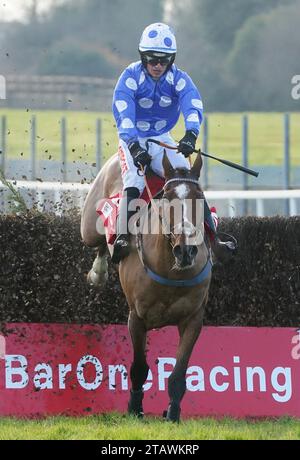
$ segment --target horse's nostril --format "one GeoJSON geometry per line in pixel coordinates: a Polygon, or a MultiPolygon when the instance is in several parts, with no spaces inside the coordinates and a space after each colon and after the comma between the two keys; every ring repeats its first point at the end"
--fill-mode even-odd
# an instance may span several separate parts
{"type": "Polygon", "coordinates": [[[182,251],[180,245],[176,245],[175,247],[174,245],[173,252],[174,256],[178,259],[181,260],[182,258],[182,251]]]}
{"type": "Polygon", "coordinates": [[[173,254],[177,260],[180,264],[188,265],[192,264],[198,252],[198,250],[197,246],[180,246],[179,244],[173,247],[173,254]]]}
{"type": "Polygon", "coordinates": [[[195,258],[198,252],[198,250],[197,246],[191,246],[190,251],[190,256],[193,258],[195,258]]]}

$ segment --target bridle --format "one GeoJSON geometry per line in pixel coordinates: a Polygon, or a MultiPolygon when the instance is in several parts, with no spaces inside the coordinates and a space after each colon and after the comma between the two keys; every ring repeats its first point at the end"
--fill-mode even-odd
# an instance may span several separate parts
{"type": "MultiPolygon", "coordinates": [[[[151,270],[145,263],[145,253],[143,245],[142,231],[138,230],[136,236],[136,244],[137,250],[141,263],[149,277],[160,284],[172,287],[192,287],[201,283],[210,275],[212,267],[211,255],[209,250],[206,263],[200,272],[195,277],[188,279],[172,279],[163,277],[151,270]]],[[[152,206],[158,217],[162,226],[165,226],[164,217],[160,214],[151,192],[146,178],[144,173],[145,184],[150,200],[147,210],[152,206]]],[[[191,183],[196,184],[200,191],[199,183],[196,179],[188,178],[181,178],[179,177],[170,179],[166,182],[162,190],[155,195],[160,197],[163,192],[163,198],[166,187],[172,182],[191,183]]],[[[177,239],[172,231],[167,233],[163,232],[163,236],[166,237],[172,249],[174,249],[174,241],[177,239]]]]}
{"type": "MultiPolygon", "coordinates": [[[[145,185],[150,201],[148,207],[151,206],[158,218],[162,227],[164,236],[168,241],[172,248],[174,250],[174,245],[173,241],[175,241],[176,237],[173,231],[166,231],[168,228],[164,218],[159,211],[159,210],[150,189],[146,176],[145,171],[143,167],[141,167],[143,174],[145,185]]],[[[175,182],[186,183],[192,183],[198,186],[200,191],[199,182],[197,179],[189,178],[176,177],[168,180],[164,185],[162,190],[156,194],[156,197],[160,196],[163,192],[162,198],[164,198],[164,194],[168,185],[175,182]]]]}
{"type": "MultiPolygon", "coordinates": [[[[199,182],[198,180],[191,178],[184,178],[176,177],[178,178],[173,178],[168,180],[165,184],[163,188],[163,191],[164,193],[168,185],[175,182],[186,183],[192,183],[198,186],[200,192],[199,182]]],[[[172,231],[168,232],[170,233],[164,232],[164,235],[168,240],[172,248],[173,250],[174,248],[173,240],[174,242],[176,238],[174,233],[172,231]]],[[[162,216],[159,215],[159,218],[162,219],[162,216]]],[[[164,195],[161,197],[164,198],[164,195]]],[[[162,221],[161,224],[163,225],[162,221]]]]}
{"type": "MultiPolygon", "coordinates": [[[[145,252],[143,246],[143,240],[141,231],[137,231],[136,238],[136,246],[140,261],[145,271],[150,278],[160,284],[173,287],[190,287],[198,285],[208,278],[212,269],[211,251],[208,249],[207,261],[201,271],[195,276],[189,279],[172,279],[163,277],[151,270],[146,264],[144,260],[145,256],[145,252]]],[[[144,178],[145,185],[150,201],[147,210],[152,206],[160,222],[162,229],[166,228],[164,218],[160,213],[149,187],[146,176],[144,167],[140,165],[141,172],[144,178]]],[[[198,186],[199,191],[201,191],[198,180],[191,178],[174,177],[166,182],[163,188],[156,196],[160,196],[164,197],[165,192],[168,185],[174,182],[188,183],[192,183],[198,186]]],[[[173,251],[176,239],[176,237],[172,231],[168,232],[163,231],[163,234],[167,239],[173,251]]],[[[177,147],[171,146],[152,139],[150,139],[146,142],[146,146],[151,141],[164,147],[173,149],[177,151],[177,147]]]]}

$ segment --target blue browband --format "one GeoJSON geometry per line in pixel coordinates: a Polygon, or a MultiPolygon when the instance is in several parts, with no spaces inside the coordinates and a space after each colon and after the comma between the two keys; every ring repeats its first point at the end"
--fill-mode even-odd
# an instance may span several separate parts
{"type": "Polygon", "coordinates": [[[189,279],[174,280],[174,279],[165,278],[155,273],[151,269],[144,265],[144,268],[149,277],[153,280],[163,285],[175,287],[190,287],[199,284],[205,280],[209,275],[211,271],[212,267],[212,263],[210,257],[206,263],[206,264],[200,273],[193,278],[189,279]]]}

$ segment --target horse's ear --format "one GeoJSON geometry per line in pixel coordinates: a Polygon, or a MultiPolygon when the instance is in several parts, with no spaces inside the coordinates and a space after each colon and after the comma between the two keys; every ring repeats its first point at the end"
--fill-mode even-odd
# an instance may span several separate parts
{"type": "Polygon", "coordinates": [[[195,160],[193,165],[191,169],[191,171],[192,175],[196,177],[198,179],[200,176],[200,174],[203,162],[202,160],[201,153],[198,153],[197,156],[196,160],[195,160]]]}
{"type": "Polygon", "coordinates": [[[174,171],[174,169],[171,164],[169,160],[165,148],[164,150],[163,158],[162,165],[163,163],[164,174],[166,178],[171,178],[174,171]]]}

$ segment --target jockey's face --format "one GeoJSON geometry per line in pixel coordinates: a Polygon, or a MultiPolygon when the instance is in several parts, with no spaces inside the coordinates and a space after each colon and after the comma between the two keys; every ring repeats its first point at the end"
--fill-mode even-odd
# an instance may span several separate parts
{"type": "Polygon", "coordinates": [[[147,63],[147,70],[151,77],[157,80],[163,75],[166,70],[168,63],[164,64],[162,64],[159,62],[155,64],[147,63]]]}

